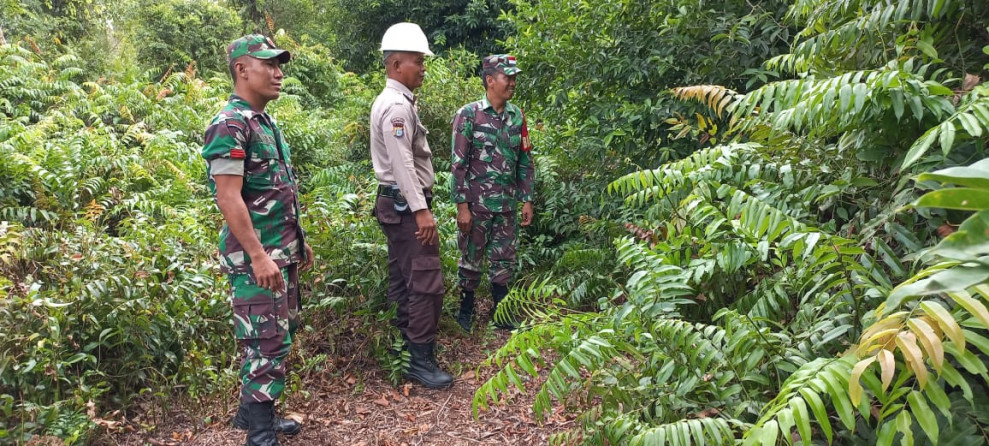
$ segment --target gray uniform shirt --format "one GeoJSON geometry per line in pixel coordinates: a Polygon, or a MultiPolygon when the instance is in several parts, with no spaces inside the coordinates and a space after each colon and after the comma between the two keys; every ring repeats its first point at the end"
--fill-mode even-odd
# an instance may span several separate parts
{"type": "Polygon", "coordinates": [[[390,185],[397,184],[401,192],[405,196],[412,212],[427,208],[423,189],[431,190],[436,179],[431,161],[431,152],[426,138],[427,130],[420,122],[412,93],[406,86],[394,79],[388,79],[384,90],[378,95],[371,109],[370,122],[371,139],[370,143],[371,159],[378,183],[390,185]]]}

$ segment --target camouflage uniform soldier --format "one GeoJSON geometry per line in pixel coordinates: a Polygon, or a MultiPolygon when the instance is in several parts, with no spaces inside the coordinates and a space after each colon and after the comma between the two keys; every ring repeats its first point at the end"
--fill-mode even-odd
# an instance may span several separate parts
{"type": "Polygon", "coordinates": [[[429,146],[426,137],[427,131],[420,121],[412,91],[421,86],[425,75],[424,57],[431,54],[426,37],[418,25],[411,23],[399,23],[390,27],[383,36],[381,47],[387,75],[386,85],[373,104],[370,116],[370,149],[374,172],[379,184],[374,213],[387,239],[389,277],[388,300],[397,304],[397,325],[405,339],[411,358],[407,376],[430,388],[444,388],[452,384],[452,377],[438,367],[435,357],[435,341],[445,288],[440,264],[438,231],[431,211],[432,189],[435,179],[429,146]]]}
{"type": "MultiPolygon", "coordinates": [[[[474,312],[474,293],[480,282],[483,261],[486,254],[491,264],[489,274],[495,309],[508,292],[508,285],[512,278],[516,256],[516,219],[517,203],[522,202],[522,227],[531,224],[533,216],[532,197],[534,168],[525,117],[521,109],[508,101],[514,95],[515,77],[520,71],[513,56],[503,54],[485,57],[482,66],[482,82],[486,91],[485,98],[466,105],[457,112],[452,125],[452,198],[457,205],[458,243],[461,253],[459,264],[459,283],[461,290],[461,305],[457,319],[464,331],[470,331],[474,312]]],[[[508,320],[500,320],[495,323],[500,328],[514,328],[508,320]]]]}
{"type": "Polygon", "coordinates": [[[234,427],[248,430],[247,445],[273,446],[278,444],[276,432],[294,435],[302,429],[296,421],[274,418],[273,402],[281,396],[285,384],[285,359],[289,354],[294,333],[299,324],[300,299],[298,285],[298,270],[312,267],[312,250],[304,241],[304,234],[299,221],[298,191],[289,148],[275,122],[264,110],[267,103],[279,96],[283,76],[280,66],[292,58],[287,51],[276,48],[271,39],[258,35],[249,35],[233,41],[227,49],[229,68],[234,81],[234,93],[206,130],[202,155],[208,163],[209,185],[225,221],[220,233],[220,270],[228,275],[234,318],[235,335],[242,349],[240,406],[234,421],[234,427]]]}

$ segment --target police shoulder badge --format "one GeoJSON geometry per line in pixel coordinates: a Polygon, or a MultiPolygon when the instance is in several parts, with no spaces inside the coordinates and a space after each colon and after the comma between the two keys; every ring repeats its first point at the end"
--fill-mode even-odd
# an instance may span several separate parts
{"type": "Polygon", "coordinates": [[[402,138],[405,133],[404,127],[405,121],[404,123],[404,118],[394,118],[391,122],[393,126],[393,135],[398,138],[402,138]]]}

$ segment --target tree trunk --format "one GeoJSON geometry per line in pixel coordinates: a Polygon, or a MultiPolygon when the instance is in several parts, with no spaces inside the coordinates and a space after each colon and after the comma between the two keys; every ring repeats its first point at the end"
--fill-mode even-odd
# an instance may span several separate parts
{"type": "Polygon", "coordinates": [[[3,31],[2,26],[0,26],[0,45],[5,45],[6,43],[6,42],[3,31]]]}

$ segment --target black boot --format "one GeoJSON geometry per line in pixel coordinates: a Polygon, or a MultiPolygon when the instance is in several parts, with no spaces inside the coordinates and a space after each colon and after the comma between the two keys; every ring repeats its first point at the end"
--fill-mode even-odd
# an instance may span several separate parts
{"type": "Polygon", "coordinates": [[[246,441],[246,446],[279,446],[278,439],[273,427],[274,415],[273,404],[272,400],[267,402],[263,402],[247,403],[247,409],[248,431],[246,441]]]}
{"type": "Polygon", "coordinates": [[[491,288],[493,304],[492,315],[492,319],[496,328],[507,330],[513,330],[517,328],[516,324],[514,323],[509,315],[505,315],[500,319],[496,319],[495,315],[496,315],[497,308],[501,301],[507,296],[509,291],[507,285],[500,285],[491,283],[491,288]]]}
{"type": "Polygon", "coordinates": [[[475,301],[475,292],[473,291],[462,290],[460,305],[460,309],[457,316],[457,322],[465,332],[470,333],[472,328],[472,321],[474,313],[475,301]]]}
{"type": "Polygon", "coordinates": [[[435,342],[427,343],[416,343],[408,342],[409,350],[411,354],[411,359],[407,376],[417,381],[427,388],[445,388],[451,385],[453,381],[452,376],[440,369],[437,364],[435,358],[435,342]]]}
{"type": "MultiPolygon", "coordinates": [[[[290,419],[274,417],[273,426],[275,432],[291,436],[299,433],[302,427],[300,423],[290,419]]],[[[237,412],[233,420],[233,427],[240,430],[249,430],[248,413],[248,405],[242,402],[239,407],[237,412]]]]}

